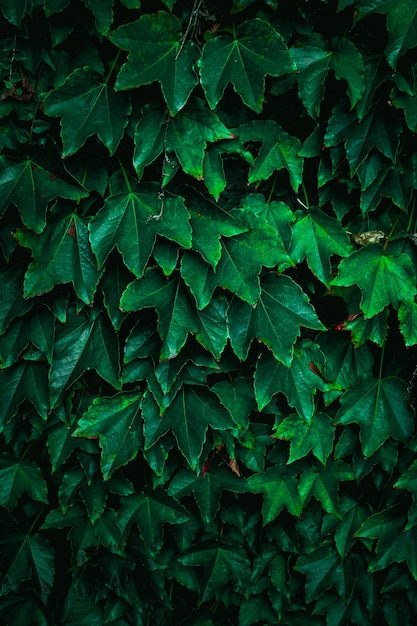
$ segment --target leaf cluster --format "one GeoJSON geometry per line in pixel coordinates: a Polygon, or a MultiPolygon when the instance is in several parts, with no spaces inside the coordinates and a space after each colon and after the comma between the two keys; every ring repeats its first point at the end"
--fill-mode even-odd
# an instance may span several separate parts
{"type": "Polygon", "coordinates": [[[291,3],[257,0],[140,1],[136,0],[1,0],[0,111],[0,278],[0,620],[6,625],[214,626],[271,624],[414,624],[417,603],[416,412],[417,326],[416,240],[417,16],[414,0],[295,0],[291,3]]]}

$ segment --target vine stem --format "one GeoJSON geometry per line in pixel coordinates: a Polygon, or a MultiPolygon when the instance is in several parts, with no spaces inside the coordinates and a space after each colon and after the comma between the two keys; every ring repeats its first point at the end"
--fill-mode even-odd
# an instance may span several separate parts
{"type": "Polygon", "coordinates": [[[191,29],[193,25],[194,20],[197,20],[200,8],[203,0],[195,0],[186,29],[183,36],[182,36],[179,48],[175,57],[175,61],[178,59],[184,47],[186,40],[191,29]]]}

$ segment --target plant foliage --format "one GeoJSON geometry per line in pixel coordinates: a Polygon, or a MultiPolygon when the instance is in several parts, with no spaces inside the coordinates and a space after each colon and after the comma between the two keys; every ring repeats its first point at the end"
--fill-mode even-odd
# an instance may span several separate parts
{"type": "Polygon", "coordinates": [[[0,115],[3,123],[0,138],[0,383],[0,621],[4,625],[69,626],[226,626],[326,624],[414,624],[417,613],[417,506],[415,400],[417,325],[416,244],[417,16],[415,0],[225,0],[158,0],[0,0],[0,115]]]}

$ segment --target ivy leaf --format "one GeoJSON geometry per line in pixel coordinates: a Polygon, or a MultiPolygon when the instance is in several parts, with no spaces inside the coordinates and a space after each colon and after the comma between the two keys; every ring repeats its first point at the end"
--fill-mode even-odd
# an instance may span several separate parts
{"type": "Polygon", "coordinates": [[[12,532],[3,532],[0,541],[2,548],[2,559],[5,563],[0,590],[0,595],[3,596],[16,589],[24,582],[32,580],[45,602],[52,589],[55,577],[54,563],[55,559],[54,551],[48,541],[38,533],[31,535],[16,529],[12,532]]]}
{"type": "Polygon", "coordinates": [[[152,556],[158,555],[162,547],[163,537],[163,525],[167,523],[175,525],[184,523],[189,519],[189,515],[184,507],[177,502],[174,498],[169,498],[160,490],[149,495],[141,494],[133,494],[121,499],[121,506],[118,515],[119,523],[126,535],[133,523],[136,523],[147,548],[152,556]]]}
{"type": "Polygon", "coordinates": [[[288,171],[292,188],[297,192],[301,183],[303,168],[303,158],[299,155],[302,145],[299,139],[287,133],[273,120],[254,120],[233,130],[243,142],[261,142],[261,147],[249,172],[248,183],[256,183],[268,179],[274,171],[284,169],[288,171]]]}
{"type": "MultiPolygon", "coordinates": [[[[28,159],[22,162],[16,162],[3,156],[0,159],[0,184],[2,188],[2,196],[0,202],[0,218],[12,202],[18,208],[25,226],[37,233],[41,233],[46,224],[46,212],[48,203],[59,196],[68,199],[79,200],[87,195],[87,191],[65,171],[56,173],[46,165],[38,158],[28,159]]],[[[57,167],[58,171],[60,161],[58,156],[57,167]]]]}
{"type": "Polygon", "coordinates": [[[386,378],[363,378],[357,386],[345,392],[340,399],[341,406],[336,416],[336,423],[343,424],[357,423],[360,427],[360,437],[363,453],[366,457],[370,457],[390,437],[396,440],[407,442],[413,431],[413,417],[407,404],[406,383],[400,379],[395,377],[386,378]]]}
{"type": "Polygon", "coordinates": [[[19,406],[27,399],[31,402],[40,416],[46,420],[49,407],[49,402],[47,382],[47,377],[48,369],[46,364],[33,361],[23,361],[12,367],[0,370],[0,382],[4,390],[0,405],[0,430],[17,412],[19,406]]]}
{"type": "Polygon", "coordinates": [[[299,482],[298,489],[303,506],[305,506],[311,497],[313,496],[321,503],[323,508],[329,513],[341,518],[338,491],[340,482],[354,480],[355,476],[350,465],[342,461],[329,458],[325,466],[319,465],[315,465],[302,473],[299,482]]]}
{"type": "Polygon", "coordinates": [[[352,109],[361,98],[365,90],[364,67],[362,56],[352,42],[345,38],[334,38],[331,43],[333,49],[329,49],[317,36],[313,42],[291,47],[291,54],[297,67],[300,96],[310,116],[315,119],[319,116],[321,103],[324,95],[325,83],[329,70],[333,70],[337,79],[347,81],[348,93],[352,109]]]}
{"type": "Polygon", "coordinates": [[[342,105],[337,105],[333,110],[327,128],[325,136],[325,147],[336,146],[343,141],[346,149],[346,155],[350,168],[350,173],[352,177],[368,156],[371,150],[376,147],[379,151],[393,163],[396,164],[399,141],[400,127],[398,119],[390,115],[385,116],[381,115],[377,107],[373,107],[367,115],[358,122],[357,116],[353,113],[345,113],[342,105]]]}
{"type": "Polygon", "coordinates": [[[187,248],[191,247],[191,229],[189,223],[190,216],[185,207],[183,198],[177,196],[164,198],[164,209],[161,215],[161,201],[158,197],[158,192],[156,188],[150,188],[146,191],[122,193],[107,197],[103,207],[89,225],[92,249],[97,258],[99,268],[103,266],[112,250],[116,247],[122,255],[124,263],[130,271],[138,277],[142,276],[146,265],[153,250],[157,233],[187,248]]]}
{"type": "Polygon", "coordinates": [[[343,566],[338,554],[332,546],[323,546],[308,554],[304,554],[299,557],[294,567],[295,570],[307,575],[306,592],[306,602],[310,602],[322,596],[323,592],[335,585],[339,587],[343,566]]]}
{"type": "Polygon", "coordinates": [[[340,263],[338,276],[331,281],[330,285],[345,286],[358,285],[362,293],[360,306],[366,317],[370,318],[383,310],[387,305],[391,304],[398,309],[402,301],[412,301],[417,292],[414,276],[414,271],[410,257],[407,253],[390,254],[389,248],[386,252],[380,244],[371,244],[361,248],[340,263]]]}
{"type": "Polygon", "coordinates": [[[12,320],[23,315],[29,311],[34,303],[23,298],[23,280],[25,271],[27,266],[25,262],[21,261],[12,265],[0,272],[0,282],[3,287],[0,291],[0,334],[3,334],[12,320]]]}
{"type": "MultiPolygon", "coordinates": [[[[218,116],[207,108],[202,100],[198,98],[193,98],[186,107],[174,117],[166,119],[164,111],[147,109],[136,127],[134,136],[135,148],[133,164],[140,179],[142,175],[144,167],[150,164],[165,150],[169,153],[175,152],[184,172],[198,179],[203,179],[203,161],[208,142],[215,142],[225,139],[230,139],[234,137],[230,130],[221,122],[218,116]]],[[[165,157],[170,165],[169,156],[165,157]]]]}
{"type": "Polygon", "coordinates": [[[242,361],[246,358],[251,342],[254,337],[260,340],[271,349],[275,358],[286,366],[290,366],[293,357],[295,341],[300,334],[300,326],[320,330],[324,329],[308,299],[299,286],[289,276],[269,274],[262,281],[262,291],[258,302],[254,308],[234,298],[228,312],[229,331],[231,343],[235,353],[242,361]]]}
{"type": "Polygon", "coordinates": [[[348,236],[338,220],[328,216],[321,210],[311,207],[306,215],[302,217],[292,226],[293,232],[293,245],[290,254],[295,263],[300,264],[305,257],[311,270],[324,285],[329,286],[331,268],[330,259],[333,254],[343,257],[348,257],[353,250],[348,236]]]}
{"type": "Polygon", "coordinates": [[[248,429],[250,425],[249,417],[252,410],[256,409],[255,399],[253,391],[251,387],[247,385],[246,378],[242,377],[238,377],[232,383],[228,381],[222,381],[215,384],[211,389],[219,398],[223,406],[227,408],[235,421],[241,428],[248,429]]]}
{"type": "Polygon", "coordinates": [[[209,599],[230,582],[237,591],[244,592],[248,586],[250,573],[250,563],[246,554],[242,546],[232,543],[226,545],[218,544],[208,541],[193,546],[191,549],[183,553],[179,558],[180,562],[188,566],[203,565],[205,570],[205,579],[200,590],[201,597],[200,602],[203,603],[209,599]]]}
{"type": "Polygon", "coordinates": [[[174,433],[179,448],[187,460],[192,469],[196,470],[201,460],[201,454],[206,438],[208,425],[217,430],[226,430],[235,427],[229,413],[220,403],[216,395],[203,387],[183,386],[169,406],[155,424],[154,415],[144,414],[145,424],[144,428],[145,442],[145,449],[149,450],[158,440],[170,430],[174,433]]]}
{"type": "Polygon", "coordinates": [[[291,463],[306,456],[311,451],[324,466],[333,448],[333,443],[335,435],[335,429],[333,425],[332,420],[329,416],[320,412],[316,412],[311,419],[310,423],[306,423],[298,414],[293,414],[285,418],[278,424],[273,436],[286,441],[290,441],[290,451],[288,463],[291,463]]]}
{"type": "Polygon", "coordinates": [[[263,472],[249,477],[248,482],[251,493],[264,493],[264,499],[262,511],[263,524],[266,525],[274,520],[285,507],[290,514],[296,517],[300,517],[303,507],[297,487],[297,482],[294,476],[289,475],[288,471],[278,466],[274,466],[263,472]]]}
{"type": "Polygon", "coordinates": [[[103,3],[103,0],[83,0],[83,1],[93,14],[95,19],[95,23],[96,27],[100,34],[105,35],[107,34],[110,27],[113,22],[113,0],[105,0],[103,3]]]}
{"type": "Polygon", "coordinates": [[[0,367],[8,367],[12,365],[17,361],[19,356],[30,344],[37,347],[43,354],[48,362],[51,363],[53,345],[55,330],[54,318],[51,312],[47,308],[42,308],[34,312],[30,318],[18,318],[13,321],[8,329],[0,338],[0,367]]]}
{"type": "Polygon", "coordinates": [[[122,138],[131,108],[125,97],[114,92],[92,68],[86,67],[77,69],[68,76],[63,84],[49,93],[43,101],[43,110],[49,116],[61,116],[61,136],[63,144],[62,158],[64,158],[78,151],[90,136],[97,135],[108,150],[110,154],[114,153],[122,138]]]}
{"type": "Polygon", "coordinates": [[[277,77],[294,70],[295,68],[282,37],[267,21],[259,19],[253,19],[239,24],[235,38],[223,35],[210,39],[204,46],[202,56],[198,63],[201,75],[201,83],[210,107],[214,109],[221,99],[228,84],[232,83],[234,88],[248,107],[257,112],[261,112],[264,96],[265,76],[268,74],[277,77]]]}
{"type": "Polygon", "coordinates": [[[225,489],[234,493],[244,493],[247,489],[246,479],[237,477],[231,470],[224,467],[212,467],[203,475],[196,477],[194,473],[184,469],[177,473],[169,485],[168,494],[178,499],[193,493],[199,507],[203,521],[206,525],[210,524],[219,509],[221,492],[225,489]]]}
{"type": "Polygon", "coordinates": [[[182,26],[180,20],[176,17],[163,11],[156,13],[143,15],[134,23],[125,24],[109,34],[110,40],[121,49],[129,51],[128,60],[122,67],[118,75],[115,86],[116,90],[129,89],[159,81],[166,101],[171,114],[175,115],[184,107],[192,90],[198,81],[193,67],[198,57],[198,48],[194,43],[190,42],[183,43],[181,34],[182,26]],[[140,41],[140,47],[136,44],[140,41]]]}
{"type": "Polygon", "coordinates": [[[15,236],[20,245],[31,249],[33,259],[25,275],[24,286],[24,298],[31,298],[49,291],[56,285],[72,282],[77,295],[86,304],[92,303],[100,275],[95,258],[91,250],[88,231],[88,222],[74,214],[70,214],[64,218],[55,217],[54,221],[50,222],[43,232],[37,235],[29,232],[18,231],[15,236]]]}
{"type": "Polygon", "coordinates": [[[295,347],[292,360],[289,367],[276,359],[270,351],[261,354],[257,362],[254,380],[255,395],[259,412],[270,402],[274,394],[280,392],[285,394],[288,402],[309,425],[315,411],[314,399],[317,389],[324,391],[328,390],[328,385],[323,379],[320,373],[324,365],[324,360],[318,345],[308,340],[304,340],[295,347]]]}
{"type": "Polygon", "coordinates": [[[140,402],[141,394],[133,393],[122,393],[110,398],[96,398],[80,419],[77,427],[73,434],[74,437],[98,438],[102,451],[100,463],[104,480],[108,480],[115,470],[125,465],[137,456],[139,450],[143,448],[142,437],[142,422],[140,414],[140,402]]]}
{"type": "Polygon", "coordinates": [[[114,334],[107,318],[93,308],[89,314],[84,310],[78,314],[71,310],[69,311],[66,323],[57,327],[52,364],[49,375],[51,405],[53,409],[57,406],[64,390],[74,383],[86,370],[95,369],[98,374],[115,388],[120,389],[117,338],[114,334]]]}
{"type": "Polygon", "coordinates": [[[33,500],[48,504],[48,492],[46,482],[42,475],[39,467],[34,463],[25,459],[18,460],[7,453],[0,455],[0,506],[5,507],[10,511],[14,509],[20,496],[25,493],[29,495],[33,500]]]}
{"type": "Polygon", "coordinates": [[[122,310],[128,311],[141,310],[142,308],[155,307],[158,313],[158,326],[163,342],[160,359],[174,358],[184,345],[186,341],[188,333],[194,334],[199,342],[218,359],[225,346],[227,339],[226,321],[225,317],[227,304],[223,298],[215,298],[202,311],[197,311],[184,285],[177,275],[169,280],[162,276],[158,268],[149,268],[142,279],[130,283],[123,294],[120,303],[122,310]]]}
{"type": "Polygon", "coordinates": [[[398,310],[398,316],[400,324],[400,329],[407,347],[415,345],[417,342],[417,303],[413,301],[402,301],[398,310]]]}

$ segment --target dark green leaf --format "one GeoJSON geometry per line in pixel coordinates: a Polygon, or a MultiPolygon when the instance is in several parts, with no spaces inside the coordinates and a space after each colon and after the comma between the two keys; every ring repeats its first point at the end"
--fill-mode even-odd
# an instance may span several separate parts
{"type": "Polygon", "coordinates": [[[266,525],[274,520],[285,507],[291,515],[298,517],[301,515],[303,505],[298,492],[296,478],[283,468],[275,466],[262,473],[256,474],[250,477],[248,481],[251,492],[264,494],[264,500],[262,510],[263,523],[266,525]]]}
{"type": "Polygon", "coordinates": [[[274,437],[290,442],[290,451],[288,463],[293,462],[306,456],[311,451],[324,466],[333,448],[333,443],[335,435],[335,430],[331,418],[326,414],[317,412],[312,417],[308,425],[299,415],[295,414],[289,416],[279,423],[275,430],[274,437]]]}
{"type": "Polygon", "coordinates": [[[48,494],[46,482],[41,473],[39,467],[32,462],[24,459],[20,460],[7,454],[0,455],[0,505],[10,510],[14,509],[20,496],[25,493],[29,495],[34,500],[48,504],[48,494]]]}

